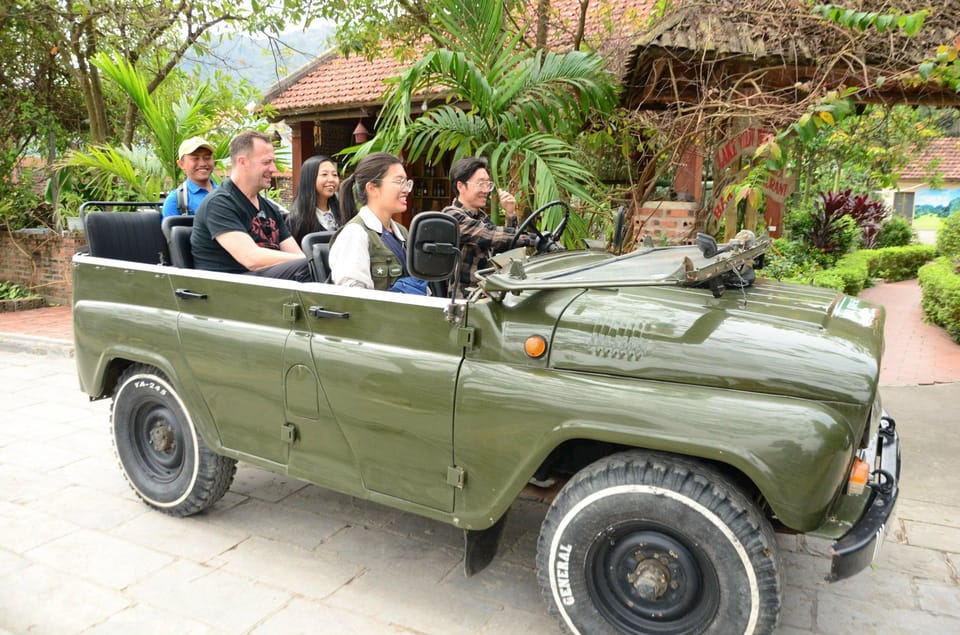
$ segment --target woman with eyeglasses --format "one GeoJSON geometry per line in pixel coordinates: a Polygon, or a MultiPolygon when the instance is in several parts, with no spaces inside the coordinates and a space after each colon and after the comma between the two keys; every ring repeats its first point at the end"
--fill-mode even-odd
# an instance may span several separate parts
{"type": "MultiPolygon", "coordinates": [[[[477,270],[489,267],[489,258],[508,249],[516,234],[516,200],[509,192],[496,188],[489,173],[487,160],[482,157],[467,157],[459,160],[451,167],[449,175],[452,191],[457,193],[451,205],[441,210],[456,219],[459,225],[462,260],[460,282],[460,290],[465,296],[467,287],[473,284],[473,275],[477,270]],[[496,189],[500,204],[506,214],[508,226],[496,226],[485,210],[489,194],[496,189]]],[[[539,240],[535,234],[524,233],[516,238],[516,246],[528,246],[537,247],[539,240]]]]}
{"type": "Polygon", "coordinates": [[[406,270],[406,247],[407,229],[392,220],[393,215],[403,213],[407,208],[407,199],[413,187],[413,181],[408,179],[401,160],[392,154],[381,152],[365,156],[357,165],[354,174],[341,183],[339,195],[341,208],[347,216],[353,216],[333,238],[329,256],[332,283],[381,290],[402,290],[394,285],[403,278],[403,284],[413,283],[414,289],[403,288],[403,292],[426,294],[426,284],[408,277],[406,270]]]}

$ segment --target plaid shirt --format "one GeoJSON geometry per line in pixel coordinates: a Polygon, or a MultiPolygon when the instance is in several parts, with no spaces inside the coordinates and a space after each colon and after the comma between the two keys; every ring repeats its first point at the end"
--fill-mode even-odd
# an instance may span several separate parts
{"type": "MultiPolygon", "coordinates": [[[[474,284],[473,275],[476,271],[490,266],[489,259],[496,254],[506,251],[517,232],[515,228],[495,225],[488,215],[481,210],[473,211],[459,205],[455,201],[454,205],[445,207],[442,212],[456,218],[460,229],[460,244],[462,255],[460,290],[463,295],[466,288],[474,284]]],[[[522,233],[517,238],[516,246],[536,245],[536,235],[522,233]]]]}

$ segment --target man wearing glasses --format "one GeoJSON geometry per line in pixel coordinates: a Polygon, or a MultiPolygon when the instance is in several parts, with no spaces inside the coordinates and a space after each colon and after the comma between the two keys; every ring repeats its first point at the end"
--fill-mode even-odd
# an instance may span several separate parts
{"type": "Polygon", "coordinates": [[[515,228],[517,224],[516,200],[508,191],[497,189],[500,205],[506,215],[507,226],[497,226],[484,210],[490,193],[496,188],[491,179],[487,159],[480,157],[466,157],[457,161],[450,169],[451,190],[457,195],[451,205],[444,208],[442,212],[454,217],[459,224],[462,256],[460,287],[462,292],[473,283],[473,275],[477,270],[487,268],[491,257],[508,249],[516,235],[516,246],[530,246],[539,249],[539,238],[533,233],[523,233],[518,236],[515,228]]]}
{"type": "Polygon", "coordinates": [[[231,141],[230,150],[232,165],[230,176],[212,193],[204,198],[197,211],[191,236],[191,248],[196,268],[231,273],[247,273],[255,275],[310,282],[310,273],[305,256],[296,241],[290,234],[278,207],[259,193],[271,187],[271,180],[276,172],[274,149],[270,137],[255,131],[247,131],[239,134],[231,141]]]}

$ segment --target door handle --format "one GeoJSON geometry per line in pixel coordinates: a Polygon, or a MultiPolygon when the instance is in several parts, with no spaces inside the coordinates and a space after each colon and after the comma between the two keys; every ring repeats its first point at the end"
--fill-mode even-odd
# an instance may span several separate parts
{"type": "Polygon", "coordinates": [[[184,288],[179,288],[175,290],[175,295],[180,298],[187,299],[207,299],[207,294],[194,292],[184,288]]]}
{"type": "Polygon", "coordinates": [[[311,306],[308,310],[309,316],[319,319],[330,318],[347,319],[351,316],[349,312],[341,312],[329,311],[320,306],[311,306]]]}

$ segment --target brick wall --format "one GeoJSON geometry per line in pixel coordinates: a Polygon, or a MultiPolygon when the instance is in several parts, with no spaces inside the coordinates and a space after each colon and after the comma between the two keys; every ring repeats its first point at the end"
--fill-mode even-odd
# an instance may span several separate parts
{"type": "Polygon", "coordinates": [[[672,246],[683,243],[693,244],[688,237],[692,234],[696,225],[696,216],[698,204],[694,203],[671,201],[648,201],[643,204],[639,213],[633,215],[633,235],[638,245],[646,235],[650,235],[656,245],[661,245],[666,238],[672,246]]]}
{"type": "Polygon", "coordinates": [[[37,233],[35,229],[11,233],[7,232],[0,234],[0,280],[14,282],[30,289],[43,297],[48,304],[70,304],[72,294],[72,276],[71,259],[79,248],[86,245],[85,235],[75,232],[59,235],[51,232],[37,233]]]}

